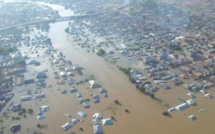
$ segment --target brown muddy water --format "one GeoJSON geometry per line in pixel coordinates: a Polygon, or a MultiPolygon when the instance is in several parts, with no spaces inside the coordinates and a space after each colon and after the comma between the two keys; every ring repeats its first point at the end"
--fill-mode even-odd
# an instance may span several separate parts
{"type": "MultiPolygon", "coordinates": [[[[34,69],[37,70],[42,70],[43,68],[48,68],[48,84],[53,86],[42,91],[48,96],[40,101],[31,100],[33,101],[23,102],[24,106],[31,107],[35,112],[40,105],[50,105],[50,109],[46,114],[46,119],[41,121],[36,120],[36,115],[28,116],[27,119],[21,119],[21,121],[13,121],[5,122],[9,125],[17,122],[23,125],[20,133],[25,134],[32,134],[35,132],[42,132],[48,134],[67,134],[70,132],[75,132],[78,134],[93,134],[92,125],[91,121],[93,113],[98,112],[102,112],[104,118],[108,118],[111,116],[115,117],[114,125],[108,126],[102,126],[105,134],[183,134],[213,134],[215,131],[214,125],[215,119],[214,115],[215,111],[214,103],[215,99],[211,99],[211,100],[204,98],[202,94],[198,93],[196,98],[197,106],[190,107],[182,111],[176,111],[171,113],[172,117],[166,117],[161,114],[169,107],[175,106],[181,103],[176,99],[179,97],[189,99],[185,94],[189,92],[182,86],[176,87],[171,84],[172,90],[166,90],[162,88],[154,95],[159,98],[164,102],[158,102],[143,94],[135,88],[135,85],[131,84],[128,79],[127,76],[118,70],[116,66],[108,63],[103,59],[95,54],[89,53],[77,46],[65,32],[68,22],[60,22],[51,25],[49,36],[52,40],[53,46],[64,54],[68,60],[72,60],[72,62],[84,67],[84,73],[89,75],[93,74],[100,84],[108,90],[109,98],[101,98],[101,103],[95,104],[91,101],[89,102],[90,108],[86,109],[77,103],[77,99],[76,94],[67,93],[63,96],[57,88],[70,90],[71,86],[67,85],[59,86],[55,84],[54,73],[57,69],[57,68],[50,65],[47,57],[40,58],[39,60],[43,61],[40,67],[34,69]],[[78,123],[66,132],[61,129],[60,126],[72,119],[70,119],[63,114],[68,113],[72,114],[72,118],[77,117],[76,113],[81,110],[87,113],[89,117],[83,118],[84,122],[78,123]],[[47,124],[47,128],[41,130],[35,127],[38,123],[47,124]],[[191,121],[186,117],[192,114],[198,117],[196,121],[191,121]],[[204,113],[198,113],[198,109],[202,108],[207,109],[204,113]],[[120,100],[121,106],[114,104],[114,100],[120,100]],[[126,113],[124,109],[128,109],[131,113],[126,113]],[[78,129],[82,127],[83,128],[83,132],[78,129]]],[[[98,89],[90,89],[88,82],[75,87],[82,93],[83,98],[92,98],[90,94],[99,94],[98,89]]],[[[210,91],[208,92],[214,95],[214,92],[210,91]]]]}

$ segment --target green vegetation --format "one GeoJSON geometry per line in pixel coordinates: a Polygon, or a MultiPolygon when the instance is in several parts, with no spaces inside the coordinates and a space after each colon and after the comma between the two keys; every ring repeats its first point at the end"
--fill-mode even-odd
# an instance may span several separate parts
{"type": "Polygon", "coordinates": [[[4,122],[3,118],[1,116],[0,119],[0,123],[4,122]]]}
{"type": "Polygon", "coordinates": [[[136,82],[134,78],[131,76],[129,76],[129,80],[131,83],[135,83],[136,82]]]}
{"type": "Polygon", "coordinates": [[[119,70],[123,72],[128,76],[130,75],[130,72],[131,68],[128,68],[118,67],[119,70]]]}
{"type": "Polygon", "coordinates": [[[33,113],[33,109],[29,109],[27,110],[29,114],[32,114],[33,113]]]}
{"type": "Polygon", "coordinates": [[[99,49],[97,53],[98,56],[104,56],[106,52],[102,49],[99,49]]]}
{"type": "Polygon", "coordinates": [[[19,115],[18,117],[12,117],[12,120],[20,120],[20,119],[19,115]]]}
{"type": "Polygon", "coordinates": [[[131,112],[127,109],[123,110],[127,113],[129,113],[131,112]]]}
{"type": "Polygon", "coordinates": [[[24,59],[17,59],[19,60],[15,60],[15,64],[16,66],[25,65],[26,64],[24,59]]]}
{"type": "Polygon", "coordinates": [[[26,113],[27,112],[25,108],[22,108],[21,112],[24,113],[26,113]]]}
{"type": "Polygon", "coordinates": [[[54,77],[55,79],[59,79],[61,78],[57,75],[55,75],[54,77]]]}
{"type": "Polygon", "coordinates": [[[170,114],[166,111],[165,110],[162,114],[165,116],[170,116],[170,114]]]}
{"type": "Polygon", "coordinates": [[[154,99],[155,98],[154,93],[150,93],[150,97],[154,99]]]}
{"type": "Polygon", "coordinates": [[[84,131],[83,128],[79,128],[80,131],[84,131]]]}
{"type": "Polygon", "coordinates": [[[77,71],[79,75],[83,75],[83,72],[80,70],[77,71]]]}
{"type": "Polygon", "coordinates": [[[17,113],[19,114],[17,115],[22,116],[23,113],[21,111],[17,113]]]}
{"type": "Polygon", "coordinates": [[[42,126],[41,124],[37,124],[37,128],[40,128],[41,130],[42,126]]]}
{"type": "Polygon", "coordinates": [[[0,54],[3,55],[8,55],[13,52],[16,52],[17,50],[17,48],[16,47],[6,46],[1,46],[0,49],[0,54]]]}
{"type": "Polygon", "coordinates": [[[121,104],[118,100],[114,100],[114,103],[118,105],[122,105],[121,104]]]}

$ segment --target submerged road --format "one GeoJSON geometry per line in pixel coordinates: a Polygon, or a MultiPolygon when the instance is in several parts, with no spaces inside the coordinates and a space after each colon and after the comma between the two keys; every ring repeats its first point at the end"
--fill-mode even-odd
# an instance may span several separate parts
{"type": "MultiPolygon", "coordinates": [[[[105,11],[98,13],[93,14],[81,15],[76,15],[64,17],[52,18],[53,19],[40,20],[36,21],[28,22],[17,24],[7,26],[1,27],[0,28],[0,32],[2,32],[2,31],[14,28],[25,26],[38,24],[45,23],[50,23],[55,22],[66,21],[74,19],[80,19],[82,18],[95,16],[104,14],[114,9],[111,9],[113,8],[109,9],[105,11]]],[[[122,9],[129,4],[129,1],[127,1],[122,5],[121,5],[118,7],[113,10],[120,10],[122,9]]]]}
{"type": "Polygon", "coordinates": [[[32,25],[43,23],[48,23],[55,22],[66,21],[74,19],[80,19],[82,18],[95,16],[104,14],[106,12],[102,12],[100,13],[85,15],[79,15],[77,16],[73,15],[75,16],[60,17],[51,19],[41,20],[29,22],[18,24],[11,25],[0,28],[0,32],[6,30],[18,27],[32,25]]]}

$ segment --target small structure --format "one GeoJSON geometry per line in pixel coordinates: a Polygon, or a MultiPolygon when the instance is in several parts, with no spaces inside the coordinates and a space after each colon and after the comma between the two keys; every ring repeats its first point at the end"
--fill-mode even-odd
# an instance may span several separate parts
{"type": "Polygon", "coordinates": [[[179,111],[182,110],[183,110],[189,107],[190,106],[186,103],[183,103],[183,104],[176,106],[175,109],[179,111]]]}
{"type": "Polygon", "coordinates": [[[101,113],[94,113],[93,118],[100,119],[104,118],[103,117],[101,113]]]}
{"type": "Polygon", "coordinates": [[[42,115],[38,115],[37,118],[39,120],[43,120],[47,117],[43,114],[42,115]]]}
{"type": "Polygon", "coordinates": [[[82,67],[78,66],[80,65],[76,65],[72,67],[73,70],[78,71],[82,70],[82,67]]]}
{"type": "Polygon", "coordinates": [[[41,94],[35,94],[34,98],[35,100],[38,99],[46,97],[45,96],[45,94],[43,93],[41,94]]]}
{"type": "Polygon", "coordinates": [[[59,79],[57,82],[58,85],[62,85],[66,83],[65,82],[63,79],[59,79]]]}
{"type": "Polygon", "coordinates": [[[189,115],[188,118],[191,120],[196,120],[197,118],[197,117],[193,115],[189,115]]]}
{"type": "Polygon", "coordinates": [[[78,101],[79,104],[81,104],[86,101],[82,98],[79,98],[78,101]]]}
{"type": "Polygon", "coordinates": [[[68,72],[67,75],[69,76],[73,76],[75,75],[71,72],[68,72]]]}
{"type": "Polygon", "coordinates": [[[67,73],[65,72],[60,72],[60,76],[64,78],[67,77],[67,73]]]}
{"type": "Polygon", "coordinates": [[[35,65],[39,63],[38,61],[34,60],[30,60],[28,64],[33,65],[35,65]]]}
{"type": "Polygon", "coordinates": [[[209,99],[213,98],[213,96],[209,94],[205,94],[204,96],[209,99]]]}
{"type": "Polygon", "coordinates": [[[189,93],[185,94],[191,98],[195,98],[196,96],[195,95],[191,93],[189,93]]]}
{"type": "Polygon", "coordinates": [[[67,92],[67,90],[63,90],[62,89],[61,94],[66,94],[67,92]]]}
{"type": "Polygon", "coordinates": [[[31,100],[31,96],[29,95],[25,96],[20,97],[21,101],[26,101],[31,100]]]}
{"type": "Polygon", "coordinates": [[[107,95],[109,94],[105,93],[103,94],[102,94],[104,98],[107,98],[109,96],[107,95]]]}
{"type": "Polygon", "coordinates": [[[66,67],[65,70],[67,72],[69,72],[73,70],[73,68],[71,67],[66,67]]]}
{"type": "Polygon", "coordinates": [[[45,105],[40,107],[43,113],[44,112],[45,112],[49,110],[50,106],[49,105],[45,105]]]}
{"type": "Polygon", "coordinates": [[[202,93],[202,94],[206,94],[207,92],[204,90],[202,90],[198,91],[202,93]]]}
{"type": "Polygon", "coordinates": [[[93,99],[94,103],[99,103],[101,101],[98,99],[93,99]]]}
{"type": "Polygon", "coordinates": [[[73,124],[75,124],[81,121],[80,120],[80,119],[75,118],[71,120],[73,124]]]}
{"type": "Polygon", "coordinates": [[[42,78],[46,79],[47,77],[46,73],[44,72],[38,72],[36,76],[37,79],[41,79],[42,78]]]}
{"type": "Polygon", "coordinates": [[[71,114],[67,114],[66,112],[65,116],[69,118],[73,117],[72,116],[71,114]]]}
{"type": "Polygon", "coordinates": [[[20,104],[13,104],[11,110],[12,111],[17,112],[15,111],[20,111],[22,109],[22,105],[20,104]]]}
{"type": "Polygon", "coordinates": [[[83,112],[84,111],[80,111],[76,114],[79,115],[81,117],[87,117],[87,113],[83,112]]]}
{"type": "Polygon", "coordinates": [[[72,88],[71,90],[70,88],[70,93],[74,93],[78,91],[76,88],[72,88]]]}
{"type": "Polygon", "coordinates": [[[100,94],[107,93],[107,90],[105,88],[101,88],[100,90],[99,88],[99,92],[100,94]]]}
{"type": "Polygon", "coordinates": [[[104,125],[112,125],[113,123],[112,119],[110,118],[106,118],[108,119],[102,119],[103,126],[104,125]]]}
{"type": "Polygon", "coordinates": [[[143,59],[144,63],[146,64],[154,62],[155,60],[153,57],[149,56],[144,56],[143,59]]]}
{"type": "Polygon", "coordinates": [[[85,101],[82,103],[82,106],[85,108],[89,108],[90,107],[88,103],[85,101]]]}
{"type": "Polygon", "coordinates": [[[169,111],[167,112],[172,112],[177,110],[175,109],[177,108],[173,107],[167,110],[169,111]]]}
{"type": "Polygon", "coordinates": [[[93,99],[100,99],[99,95],[95,94],[93,94],[92,98],[93,96],[93,99]]]}
{"type": "Polygon", "coordinates": [[[94,80],[90,80],[89,82],[90,84],[91,89],[92,88],[97,88],[101,86],[94,80]]]}
{"type": "Polygon", "coordinates": [[[65,131],[66,131],[72,127],[72,124],[69,122],[66,123],[60,127],[64,130],[65,131]]]}
{"type": "Polygon", "coordinates": [[[103,132],[101,125],[93,125],[93,128],[94,134],[102,134],[103,132]]]}
{"type": "Polygon", "coordinates": [[[191,106],[191,105],[195,105],[197,103],[193,100],[191,99],[185,102],[187,103],[187,104],[191,106]]]}
{"type": "Polygon", "coordinates": [[[21,125],[19,124],[13,124],[15,125],[11,125],[10,131],[14,133],[18,132],[21,128],[21,125]]]}
{"type": "Polygon", "coordinates": [[[94,125],[100,125],[101,123],[100,124],[100,119],[97,119],[96,118],[92,119],[93,126],[94,125]]]}
{"type": "Polygon", "coordinates": [[[77,92],[77,96],[78,98],[82,97],[82,94],[79,92],[77,92]]]}

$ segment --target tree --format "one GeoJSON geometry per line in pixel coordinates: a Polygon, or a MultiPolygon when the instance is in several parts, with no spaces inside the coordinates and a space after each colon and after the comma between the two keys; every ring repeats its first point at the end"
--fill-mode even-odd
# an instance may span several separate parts
{"type": "Polygon", "coordinates": [[[140,86],[139,90],[140,88],[140,91],[145,92],[145,87],[144,86],[140,86]]]}
{"type": "Polygon", "coordinates": [[[97,53],[98,56],[103,56],[105,53],[106,52],[102,49],[99,49],[97,53]]]}
{"type": "Polygon", "coordinates": [[[154,98],[154,93],[151,93],[150,96],[152,98],[154,98]]]}
{"type": "Polygon", "coordinates": [[[63,53],[61,51],[60,54],[61,58],[63,55],[63,53]]]}
{"type": "Polygon", "coordinates": [[[165,116],[169,116],[169,113],[166,111],[164,111],[163,114],[165,116]]]}
{"type": "Polygon", "coordinates": [[[37,128],[41,128],[41,124],[37,124],[37,128]]]}
{"type": "Polygon", "coordinates": [[[29,114],[32,114],[33,113],[33,109],[29,109],[27,110],[29,114]]]}
{"type": "Polygon", "coordinates": [[[129,75],[129,79],[131,83],[135,83],[136,82],[135,79],[130,76],[129,75]]]}
{"type": "Polygon", "coordinates": [[[22,112],[20,112],[22,111],[18,112],[19,116],[22,116],[22,112]]]}

